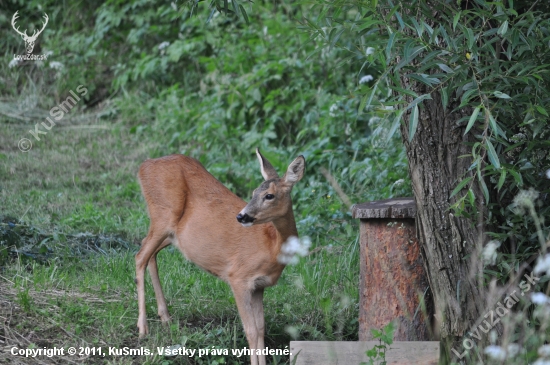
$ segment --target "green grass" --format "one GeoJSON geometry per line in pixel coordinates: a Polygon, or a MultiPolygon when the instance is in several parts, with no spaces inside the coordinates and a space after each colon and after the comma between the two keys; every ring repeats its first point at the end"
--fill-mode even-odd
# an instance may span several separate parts
{"type": "MultiPolygon", "coordinates": [[[[167,248],[159,254],[159,269],[172,320],[167,328],[157,320],[154,293],[149,281],[146,286],[146,298],[150,335],[143,340],[138,339],[136,327],[137,315],[137,302],[135,293],[133,252],[124,252],[112,255],[98,255],[84,260],[72,259],[59,264],[44,265],[17,261],[3,270],[0,279],[0,293],[10,301],[10,330],[25,334],[29,341],[39,347],[82,346],[125,347],[138,348],[142,346],[152,349],[177,344],[190,348],[204,348],[213,346],[224,349],[242,348],[247,346],[231,291],[226,284],[186,261],[175,248],[167,248]]],[[[358,245],[356,240],[345,247],[318,250],[295,266],[287,267],[277,286],[267,289],[265,297],[266,345],[272,348],[284,348],[292,338],[313,340],[330,339],[355,339],[357,331],[358,245]]],[[[116,360],[119,364],[144,363],[157,363],[165,357],[156,355],[152,357],[112,357],[87,359],[86,363],[99,363],[116,360]]],[[[229,363],[242,363],[243,359],[230,356],[211,356],[207,359],[199,358],[186,362],[182,358],[166,363],[215,363],[215,359],[229,363]]],[[[273,358],[272,364],[288,360],[273,358]]]]}
{"type": "MultiPolygon", "coordinates": [[[[23,348],[84,345],[110,347],[168,346],[242,348],[247,344],[229,286],[185,261],[177,249],[165,249],[159,256],[160,276],[173,320],[168,328],[159,324],[153,290],[147,283],[147,310],[151,334],[140,342],[136,328],[137,302],[134,280],[134,256],[150,225],[136,175],[140,164],[147,158],[182,152],[200,160],[214,176],[246,200],[262,180],[254,151],[257,146],[280,172],[300,153],[307,159],[306,177],[292,191],[298,232],[312,237],[312,253],[296,266],[287,267],[276,286],[265,291],[266,343],[270,348],[284,348],[292,340],[357,340],[358,322],[358,222],[354,220],[319,170],[326,167],[354,202],[410,195],[405,156],[397,137],[373,144],[372,136],[389,129],[375,121],[385,114],[379,110],[357,114],[361,94],[355,67],[344,66],[343,53],[333,50],[318,60],[306,34],[297,30],[291,3],[256,3],[251,26],[221,16],[206,24],[205,18],[186,18],[183,7],[144,3],[129,14],[124,3],[82,5],[70,2],[71,16],[53,15],[66,13],[67,8],[50,1],[41,4],[52,20],[40,41],[41,48],[55,53],[43,64],[29,62],[9,68],[8,62],[0,62],[0,109],[0,316],[6,325],[0,328],[0,337],[23,348]],[[81,84],[90,92],[37,142],[29,132],[81,84]],[[20,152],[17,141],[26,137],[34,143],[30,152],[20,152]],[[163,40],[172,43],[163,53],[158,47],[163,40]],[[62,62],[64,69],[51,68],[52,62],[62,62]]],[[[186,363],[183,358],[152,357],[93,357],[78,362],[97,364],[186,363]]],[[[13,34],[2,39],[5,61],[23,48],[20,37],[13,34]]],[[[243,358],[194,358],[192,364],[243,363],[243,358]]],[[[10,8],[34,14],[34,2],[23,8],[9,0],[10,8]]],[[[14,358],[1,352],[0,362],[12,362],[14,358]]],[[[270,358],[272,364],[285,363],[288,359],[270,358]]],[[[8,16],[0,17],[0,23],[10,27],[8,16]]],[[[16,359],[24,363],[35,363],[33,359],[16,359]]],[[[376,74],[377,70],[370,68],[363,71],[376,74]]]]}
{"type": "MultiPolygon", "coordinates": [[[[17,140],[28,135],[29,126],[6,121],[2,122],[0,173],[0,206],[5,207],[3,229],[8,230],[8,221],[14,223],[21,253],[30,246],[48,248],[46,264],[41,264],[25,255],[14,256],[0,269],[0,314],[8,323],[3,336],[25,348],[84,346],[151,348],[179,344],[188,348],[242,348],[247,346],[233,296],[228,285],[188,263],[175,248],[167,248],[159,254],[159,269],[172,320],[168,327],[161,325],[156,314],[156,303],[152,286],[147,282],[147,313],[151,334],[142,341],[137,336],[137,300],[134,281],[134,255],[148,228],[149,222],[136,178],[137,168],[158,146],[155,140],[144,141],[129,132],[128,121],[103,120],[94,117],[105,110],[100,108],[89,114],[73,111],[79,118],[66,118],[33,144],[31,151],[24,153],[17,150],[17,140]],[[129,249],[119,245],[110,250],[104,243],[113,234],[122,237],[129,249]],[[88,247],[100,237],[100,250],[88,247]]],[[[357,339],[358,287],[358,247],[356,227],[347,215],[321,223],[297,214],[299,232],[309,231],[313,239],[313,253],[297,265],[286,268],[277,286],[268,289],[265,294],[266,328],[266,346],[284,349],[290,340],[357,339]],[[342,237],[342,229],[350,234],[342,237]]],[[[84,363],[143,364],[190,364],[241,363],[248,361],[234,356],[211,356],[188,360],[156,355],[149,357],[90,357],[84,363]]],[[[308,198],[297,201],[297,210],[336,212],[334,197],[326,197],[326,189],[309,186],[307,180],[297,188],[310,190],[308,198]]],[[[285,363],[289,359],[273,357],[269,363],[285,363]]],[[[7,354],[0,354],[0,361],[14,359],[7,354]]],[[[260,171],[250,178],[261,182],[260,171]]],[[[17,358],[25,363],[34,363],[32,359],[17,358]]]]}

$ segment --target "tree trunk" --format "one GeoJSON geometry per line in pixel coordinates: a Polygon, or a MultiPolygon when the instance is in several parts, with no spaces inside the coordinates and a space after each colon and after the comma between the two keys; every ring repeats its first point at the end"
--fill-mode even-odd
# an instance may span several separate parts
{"type": "MultiPolygon", "coordinates": [[[[450,112],[459,105],[450,102],[447,110],[444,109],[438,92],[431,93],[433,100],[425,100],[420,110],[417,131],[409,144],[409,119],[406,113],[401,128],[403,141],[406,148],[409,162],[409,168],[417,209],[416,223],[418,236],[422,247],[423,261],[435,303],[436,319],[438,323],[441,341],[441,351],[440,364],[448,364],[451,360],[458,363],[461,354],[472,345],[482,346],[483,339],[476,342],[465,336],[468,332],[484,314],[485,303],[479,280],[481,269],[476,259],[483,240],[483,223],[472,222],[471,220],[454,216],[449,208],[456,199],[448,199],[457,183],[473,173],[467,171],[472,163],[472,159],[461,157],[471,153],[471,145],[465,144],[474,140],[470,133],[464,137],[464,126],[458,126],[457,121],[465,115],[465,110],[450,112]]],[[[472,187],[478,200],[478,211],[483,213],[483,196],[474,177],[472,187]]],[[[420,95],[427,92],[426,88],[418,84],[411,88],[420,95]]]]}

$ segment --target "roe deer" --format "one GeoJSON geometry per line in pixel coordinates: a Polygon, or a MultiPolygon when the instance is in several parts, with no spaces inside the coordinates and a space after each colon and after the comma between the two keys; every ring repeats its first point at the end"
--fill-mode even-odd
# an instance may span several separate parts
{"type": "MultiPolygon", "coordinates": [[[[291,194],[292,186],[302,178],[305,168],[304,156],[297,157],[289,166],[284,176],[280,178],[274,168],[257,148],[256,152],[264,181],[253,193],[252,198],[248,204],[231,192],[215,178],[195,159],[181,155],[172,155],[143,162],[138,175],[150,218],[150,227],[147,237],[143,239],[141,248],[135,257],[139,315],[137,323],[140,338],[147,333],[144,274],[148,266],[156,298],[159,317],[164,324],[170,319],[159,279],[156,258],[158,252],[170,244],[175,245],[186,258],[229,284],[233,292],[250,349],[264,349],[264,323],[263,296],[264,288],[275,285],[285,266],[276,260],[282,245],[290,236],[298,236],[292,207],[291,194]]],[[[265,356],[254,352],[251,356],[251,365],[265,365],[265,356]]]]}

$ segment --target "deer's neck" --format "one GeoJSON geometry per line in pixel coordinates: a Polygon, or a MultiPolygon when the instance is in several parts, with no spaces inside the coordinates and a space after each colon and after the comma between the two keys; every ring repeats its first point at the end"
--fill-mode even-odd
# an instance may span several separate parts
{"type": "Polygon", "coordinates": [[[291,211],[285,216],[272,221],[276,232],[275,244],[274,247],[277,254],[279,253],[282,245],[289,237],[294,236],[298,237],[295,219],[292,211],[291,211]]]}

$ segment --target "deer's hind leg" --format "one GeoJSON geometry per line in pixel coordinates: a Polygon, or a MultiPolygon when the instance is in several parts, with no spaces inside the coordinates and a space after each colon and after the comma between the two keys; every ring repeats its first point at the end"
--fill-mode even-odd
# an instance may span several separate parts
{"type": "Polygon", "coordinates": [[[157,249],[155,253],[150,257],[148,265],[148,270],[151,277],[152,283],[155,293],[157,303],[158,311],[158,315],[160,319],[163,324],[167,324],[170,320],[168,310],[165,299],[160,282],[158,272],[158,268],[156,258],[158,253],[163,249],[172,243],[171,237],[167,237],[157,249]]]}
{"type": "MultiPolygon", "coordinates": [[[[155,230],[152,225],[146,238],[143,239],[141,248],[135,257],[136,269],[136,280],[138,299],[138,309],[139,313],[138,317],[137,326],[139,330],[139,336],[142,337],[148,333],[148,329],[146,317],[145,288],[145,269],[150,261],[156,254],[161,249],[166,246],[166,242],[170,243],[171,239],[171,232],[167,230],[155,230]]],[[[156,284],[158,284],[162,303],[166,306],[160,287],[155,258],[154,261],[154,273],[152,276],[156,295],[157,293],[157,289],[156,284]]]]}

